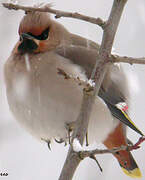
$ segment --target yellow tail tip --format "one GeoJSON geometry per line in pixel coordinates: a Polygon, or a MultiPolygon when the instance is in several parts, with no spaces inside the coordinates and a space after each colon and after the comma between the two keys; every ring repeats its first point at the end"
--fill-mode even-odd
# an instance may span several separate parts
{"type": "Polygon", "coordinates": [[[142,176],[141,172],[139,168],[135,168],[135,169],[129,171],[124,168],[122,168],[123,172],[127,175],[133,178],[141,178],[142,176]]]}

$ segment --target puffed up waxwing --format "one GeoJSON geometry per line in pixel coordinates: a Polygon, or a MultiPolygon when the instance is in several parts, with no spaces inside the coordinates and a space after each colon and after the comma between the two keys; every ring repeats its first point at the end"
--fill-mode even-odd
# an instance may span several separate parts
{"type": "MultiPolygon", "coordinates": [[[[67,74],[73,77],[78,77],[84,81],[89,79],[97,58],[99,46],[95,43],[82,37],[73,34],[67,31],[62,25],[51,19],[48,13],[36,12],[28,12],[23,18],[19,27],[19,34],[20,38],[13,50],[5,65],[5,76],[7,96],[10,109],[19,123],[33,135],[42,140],[49,142],[53,139],[62,139],[66,141],[68,140],[68,128],[73,129],[80,110],[83,93],[82,92],[83,87],[79,86],[76,82],[70,79],[66,79],[57,72],[61,69],[67,74]]],[[[120,147],[122,145],[127,145],[126,130],[126,124],[142,135],[129,118],[127,114],[128,102],[129,95],[127,81],[122,69],[119,65],[112,64],[108,69],[100,90],[93,106],[88,129],[88,142],[102,142],[108,148],[120,147]]],[[[140,171],[130,152],[124,150],[115,154],[116,157],[124,172],[131,177],[141,177],[140,171]]]]}

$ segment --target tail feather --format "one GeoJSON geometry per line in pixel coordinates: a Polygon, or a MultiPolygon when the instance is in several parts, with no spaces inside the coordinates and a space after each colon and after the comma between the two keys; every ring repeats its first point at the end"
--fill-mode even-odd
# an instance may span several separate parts
{"type": "Polygon", "coordinates": [[[118,153],[114,155],[117,159],[118,160],[121,167],[124,173],[129,176],[133,178],[141,178],[142,176],[141,172],[131,153],[127,151],[119,151],[118,153]]]}
{"type": "Polygon", "coordinates": [[[137,168],[133,170],[129,171],[123,168],[122,167],[123,172],[127,175],[133,178],[141,178],[142,176],[141,172],[139,168],[137,168]]]}
{"type": "MultiPolygon", "coordinates": [[[[140,170],[133,157],[131,153],[132,152],[130,152],[126,150],[123,150],[116,152],[114,155],[117,159],[124,173],[129,176],[133,178],[141,178],[142,176],[140,170]]],[[[123,125],[124,124],[120,123],[118,125],[112,133],[110,133],[106,140],[103,142],[106,147],[110,149],[114,148],[115,147],[120,147],[122,145],[126,146],[127,144],[127,140],[125,134],[124,135],[123,125]]]]}

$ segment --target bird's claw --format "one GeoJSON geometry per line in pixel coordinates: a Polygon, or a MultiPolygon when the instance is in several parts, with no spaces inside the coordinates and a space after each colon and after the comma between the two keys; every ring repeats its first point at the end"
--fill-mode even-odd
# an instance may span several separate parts
{"type": "Polygon", "coordinates": [[[50,151],[51,151],[51,145],[50,147],[51,141],[49,139],[47,142],[47,145],[50,151]]]}
{"type": "Polygon", "coordinates": [[[86,146],[89,146],[88,139],[88,131],[86,134],[86,146]]]}
{"type": "Polygon", "coordinates": [[[65,140],[61,138],[62,139],[58,140],[55,138],[55,142],[60,143],[58,144],[64,143],[64,146],[68,145],[67,144],[65,140]]]}
{"type": "Polygon", "coordinates": [[[65,126],[68,133],[69,144],[71,144],[71,133],[74,128],[74,122],[70,123],[67,123],[66,126],[65,126]]]}

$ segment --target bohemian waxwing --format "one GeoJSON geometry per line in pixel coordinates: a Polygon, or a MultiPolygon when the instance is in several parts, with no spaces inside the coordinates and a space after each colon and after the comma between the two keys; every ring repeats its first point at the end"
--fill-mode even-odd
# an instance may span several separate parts
{"type": "MultiPolygon", "coordinates": [[[[78,77],[85,81],[89,79],[97,58],[99,45],[91,41],[77,35],[72,34],[65,29],[62,25],[51,19],[48,13],[36,12],[28,12],[23,18],[19,27],[19,34],[20,38],[13,50],[5,65],[5,76],[7,96],[10,109],[15,117],[20,123],[25,128],[33,135],[42,140],[49,142],[54,138],[58,139],[68,140],[68,129],[73,129],[80,110],[81,102],[83,93],[82,92],[83,87],[71,79],[65,79],[59,72],[60,70],[73,77],[78,77]]],[[[127,115],[127,105],[129,96],[126,78],[121,67],[117,65],[112,64],[108,69],[99,93],[99,97],[96,97],[95,102],[93,106],[88,129],[88,142],[103,142],[106,147],[109,148],[119,147],[122,145],[127,145],[126,130],[126,124],[142,135],[142,133],[136,128],[127,115]]],[[[124,150],[117,153],[115,155],[124,172],[131,177],[141,177],[140,171],[130,152],[124,150]]]]}

